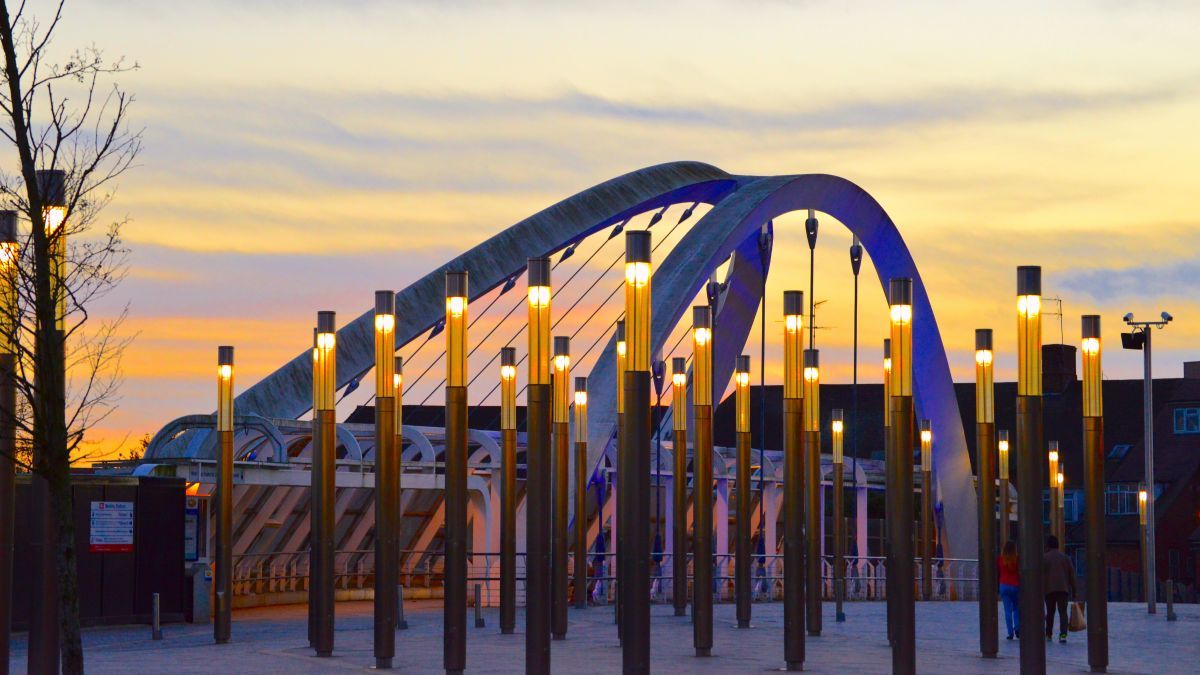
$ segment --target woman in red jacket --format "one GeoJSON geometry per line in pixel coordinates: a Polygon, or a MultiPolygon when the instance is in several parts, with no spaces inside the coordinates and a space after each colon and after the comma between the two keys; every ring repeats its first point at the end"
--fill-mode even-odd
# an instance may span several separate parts
{"type": "Polygon", "coordinates": [[[1013,640],[1014,636],[1019,637],[1019,615],[1018,608],[1019,586],[1019,562],[1015,542],[1011,540],[1006,543],[998,560],[999,578],[999,589],[1003,604],[1008,640],[1013,640]]]}

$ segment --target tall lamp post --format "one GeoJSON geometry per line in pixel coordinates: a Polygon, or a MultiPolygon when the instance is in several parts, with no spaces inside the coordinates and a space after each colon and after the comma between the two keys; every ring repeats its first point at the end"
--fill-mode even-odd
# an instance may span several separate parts
{"type": "Polygon", "coordinates": [[[693,365],[692,392],[694,440],[693,490],[694,494],[693,559],[693,626],[694,648],[697,657],[710,656],[713,639],[713,588],[712,443],[712,408],[713,392],[712,369],[712,312],[710,306],[693,306],[692,327],[693,365]]]}
{"type": "Polygon", "coordinates": [[[552,584],[552,637],[556,640],[565,639],[568,627],[567,607],[568,601],[568,574],[567,570],[569,499],[568,474],[570,437],[570,338],[566,336],[555,336],[553,344],[553,421],[554,451],[552,461],[553,483],[552,584]]]}
{"type": "Polygon", "coordinates": [[[375,478],[376,484],[375,507],[376,534],[375,541],[374,648],[377,669],[392,668],[395,646],[399,553],[399,469],[396,422],[395,338],[395,293],[387,289],[375,293],[375,435],[375,478]]]}
{"type": "Polygon", "coordinates": [[[976,407],[976,453],[979,508],[979,619],[981,656],[994,659],[998,653],[997,582],[996,553],[996,500],[993,464],[995,429],[994,403],[993,329],[977,329],[975,333],[976,407]]]}
{"type": "Polygon", "coordinates": [[[673,507],[672,576],[673,582],[672,597],[675,616],[686,616],[688,586],[687,571],[687,416],[687,365],[685,357],[673,357],[672,362],[672,452],[674,461],[673,474],[673,507]]]}
{"type": "Polygon", "coordinates": [[[784,643],[787,670],[802,670],[805,658],[805,631],[804,490],[804,438],[803,381],[804,311],[803,292],[793,290],[784,292],[783,301],[784,327],[784,503],[785,518],[784,545],[784,643]]]}
{"type": "Polygon", "coordinates": [[[1059,446],[1058,441],[1049,441],[1047,457],[1048,461],[1048,499],[1049,503],[1048,520],[1051,534],[1060,540],[1060,546],[1062,543],[1059,528],[1058,480],[1059,468],[1059,446]]]}
{"type": "Polygon", "coordinates": [[[650,568],[649,523],[651,408],[650,392],[651,378],[651,235],[647,230],[626,232],[625,295],[628,365],[624,381],[626,409],[624,455],[621,459],[626,481],[620,488],[625,498],[628,527],[622,521],[620,529],[625,533],[625,548],[618,550],[626,569],[626,586],[622,593],[625,616],[623,647],[623,670],[627,673],[648,673],[650,669],[650,568]]]}
{"type": "Polygon", "coordinates": [[[910,277],[889,280],[889,294],[891,337],[891,374],[889,380],[891,431],[891,456],[887,472],[892,479],[890,491],[894,493],[888,501],[889,545],[892,555],[888,576],[895,577],[888,603],[893,606],[893,633],[892,668],[894,673],[907,674],[915,673],[915,629],[913,531],[913,462],[911,448],[913,407],[912,360],[913,285],[910,277]]]}
{"type": "Polygon", "coordinates": [[[845,591],[844,553],[845,534],[844,511],[843,441],[844,427],[844,412],[841,408],[832,410],[831,430],[833,457],[833,504],[834,526],[834,586],[836,609],[836,621],[840,623],[845,621],[843,606],[845,591]]]}
{"type": "Polygon", "coordinates": [[[737,628],[742,629],[750,628],[751,612],[751,544],[750,540],[751,482],[750,429],[749,425],[750,409],[749,379],[750,375],[750,356],[742,355],[737,358],[735,372],[736,444],[736,474],[737,484],[736,507],[735,568],[735,591],[737,628]]]}
{"type": "Polygon", "coordinates": [[[1009,453],[1010,447],[1008,430],[1000,430],[998,434],[997,447],[997,462],[999,505],[999,544],[1001,548],[1009,541],[1011,526],[1010,520],[1009,469],[1009,453]]]}
{"type": "Polygon", "coordinates": [[[624,564],[624,558],[621,553],[626,541],[626,526],[629,522],[625,506],[625,470],[627,466],[621,462],[625,455],[625,399],[624,378],[628,362],[628,344],[626,338],[626,321],[622,319],[616,322],[615,332],[616,376],[616,406],[617,428],[616,444],[617,452],[616,485],[616,508],[615,521],[617,526],[615,540],[616,600],[615,604],[618,633],[618,640],[623,642],[624,634],[624,607],[623,598],[626,575],[624,564]]]}
{"type": "Polygon", "coordinates": [[[331,657],[334,645],[335,579],[334,567],[335,553],[334,531],[336,422],[336,345],[335,312],[322,310],[317,317],[314,358],[314,432],[313,436],[311,518],[313,532],[311,550],[311,598],[313,622],[311,640],[318,657],[331,657]]]}
{"type": "Polygon", "coordinates": [[[528,355],[526,511],[527,527],[526,584],[526,673],[550,673],[551,662],[550,645],[552,617],[551,600],[552,566],[551,553],[552,538],[551,435],[552,409],[551,358],[551,263],[548,257],[529,258],[527,268],[528,296],[528,355]]]}
{"type": "Polygon", "coordinates": [[[574,580],[575,608],[580,609],[587,609],[587,501],[588,463],[587,459],[588,435],[588,398],[586,377],[576,377],[574,391],[575,459],[575,510],[574,533],[575,537],[574,580]]]}
{"type": "Polygon", "coordinates": [[[13,564],[15,521],[15,477],[16,389],[14,374],[17,331],[17,265],[20,257],[17,239],[17,215],[15,211],[0,211],[0,560],[0,654],[0,664],[8,664],[12,619],[13,564]]]}
{"type": "Polygon", "coordinates": [[[446,403],[445,420],[445,480],[444,643],[444,668],[447,673],[460,673],[466,668],[467,538],[467,493],[468,365],[468,272],[445,272],[446,314],[445,318],[447,375],[445,390],[446,403]]]}
{"type": "MultiPolygon", "coordinates": [[[[403,487],[402,483],[403,469],[403,431],[402,427],[403,413],[403,357],[395,355],[392,370],[394,398],[394,435],[396,486],[396,520],[397,534],[396,538],[397,598],[398,604],[402,599],[403,589],[400,584],[399,577],[399,557],[400,543],[399,532],[404,516],[402,504],[403,487]]],[[[400,610],[399,606],[396,610],[396,628],[406,630],[408,625],[400,610]]]]}
{"type": "Polygon", "coordinates": [[[500,626],[502,634],[511,634],[515,632],[516,585],[516,467],[517,424],[516,411],[516,355],[514,347],[502,347],[501,352],[500,380],[501,480],[500,561],[500,626]]]}
{"type": "Polygon", "coordinates": [[[1085,486],[1086,540],[1086,602],[1088,637],[1088,660],[1092,672],[1105,672],[1108,664],[1107,606],[1105,555],[1106,542],[1105,519],[1097,516],[1104,513],[1104,469],[1103,416],[1100,315],[1084,315],[1082,319],[1082,338],[1081,347],[1083,378],[1082,390],[1085,486]]]}
{"type": "Polygon", "coordinates": [[[921,470],[922,478],[921,525],[922,561],[922,599],[928,602],[932,597],[932,567],[933,543],[932,502],[932,471],[931,458],[932,435],[930,421],[922,418],[920,425],[921,470]]]}
{"type": "Polygon", "coordinates": [[[885,467],[885,512],[884,525],[886,546],[884,552],[886,575],[885,580],[887,637],[889,646],[895,647],[895,621],[896,613],[892,599],[895,594],[896,576],[891,542],[893,538],[892,527],[893,520],[889,513],[897,490],[893,480],[893,472],[889,469],[895,462],[891,440],[891,376],[892,370],[891,347],[891,338],[886,338],[883,342],[883,358],[882,362],[884,441],[885,467]]]}
{"type": "MultiPolygon", "coordinates": [[[[1019,596],[1020,625],[1028,627],[1038,626],[1042,619],[1044,584],[1040,553],[1043,547],[1044,531],[1042,512],[1041,452],[1043,427],[1042,410],[1041,303],[1041,267],[1024,266],[1017,269],[1018,376],[1017,391],[1018,515],[1021,582],[1019,596]]],[[[1020,667],[1022,672],[1037,673],[1045,671],[1045,645],[1040,631],[1026,629],[1020,635],[1020,667]]]]}
{"type": "Polygon", "coordinates": [[[803,384],[805,445],[806,545],[807,549],[806,584],[807,615],[806,624],[808,635],[819,636],[822,628],[822,561],[821,550],[822,538],[821,507],[822,497],[820,451],[820,406],[819,393],[820,387],[819,352],[815,349],[805,349],[804,354],[803,384]]]}
{"type": "Polygon", "coordinates": [[[218,457],[216,498],[217,514],[217,550],[215,586],[214,639],[217,644],[227,643],[231,637],[232,546],[233,476],[233,408],[234,350],[233,346],[219,346],[218,351],[217,382],[217,417],[218,457]]]}
{"type": "Polygon", "coordinates": [[[1065,530],[1065,476],[1064,471],[1060,468],[1056,475],[1057,505],[1058,537],[1062,550],[1066,549],[1067,540],[1065,530]]]}
{"type": "Polygon", "coordinates": [[[1123,336],[1123,342],[1130,348],[1143,350],[1143,364],[1144,368],[1143,389],[1144,396],[1143,407],[1144,441],[1144,481],[1151,496],[1146,503],[1147,537],[1147,549],[1146,564],[1144,568],[1146,595],[1148,613],[1152,614],[1156,613],[1156,523],[1154,489],[1155,484],[1154,455],[1152,353],[1152,328],[1162,329],[1173,320],[1172,315],[1165,311],[1160,313],[1161,321],[1134,321],[1133,313],[1127,313],[1123,318],[1126,324],[1132,328],[1133,333],[1123,336]]]}

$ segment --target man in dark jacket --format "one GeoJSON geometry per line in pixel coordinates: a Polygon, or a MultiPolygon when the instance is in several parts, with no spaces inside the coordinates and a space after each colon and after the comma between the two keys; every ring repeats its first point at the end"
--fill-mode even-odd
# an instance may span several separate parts
{"type": "Polygon", "coordinates": [[[1046,635],[1048,642],[1053,636],[1054,613],[1057,608],[1060,619],[1059,643],[1066,643],[1068,631],[1068,591],[1073,597],[1076,593],[1076,576],[1072,562],[1059,548],[1059,542],[1055,536],[1048,536],[1043,560],[1043,577],[1045,586],[1046,628],[1046,635]]]}

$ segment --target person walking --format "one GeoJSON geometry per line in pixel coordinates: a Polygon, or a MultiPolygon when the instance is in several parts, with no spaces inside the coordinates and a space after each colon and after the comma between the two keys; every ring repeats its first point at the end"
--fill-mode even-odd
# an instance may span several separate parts
{"type": "Polygon", "coordinates": [[[1048,641],[1053,639],[1053,627],[1054,615],[1056,608],[1060,617],[1059,643],[1066,643],[1069,628],[1068,619],[1068,591],[1072,597],[1077,593],[1075,571],[1071,561],[1059,548],[1058,538],[1050,535],[1047,539],[1046,551],[1043,557],[1043,577],[1045,585],[1046,635],[1048,641]]]}
{"type": "Polygon", "coordinates": [[[1003,603],[1005,622],[1007,633],[1007,641],[1019,636],[1019,613],[1018,609],[1019,587],[1019,561],[1015,541],[1009,540],[1005,544],[998,561],[997,567],[999,571],[999,591],[1003,603]]]}

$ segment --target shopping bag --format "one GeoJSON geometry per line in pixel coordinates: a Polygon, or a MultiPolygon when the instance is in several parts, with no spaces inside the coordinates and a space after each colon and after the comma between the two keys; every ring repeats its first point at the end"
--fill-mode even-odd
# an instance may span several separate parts
{"type": "Polygon", "coordinates": [[[1084,602],[1073,602],[1070,609],[1069,628],[1070,632],[1076,632],[1086,630],[1086,622],[1084,610],[1084,602]]]}

